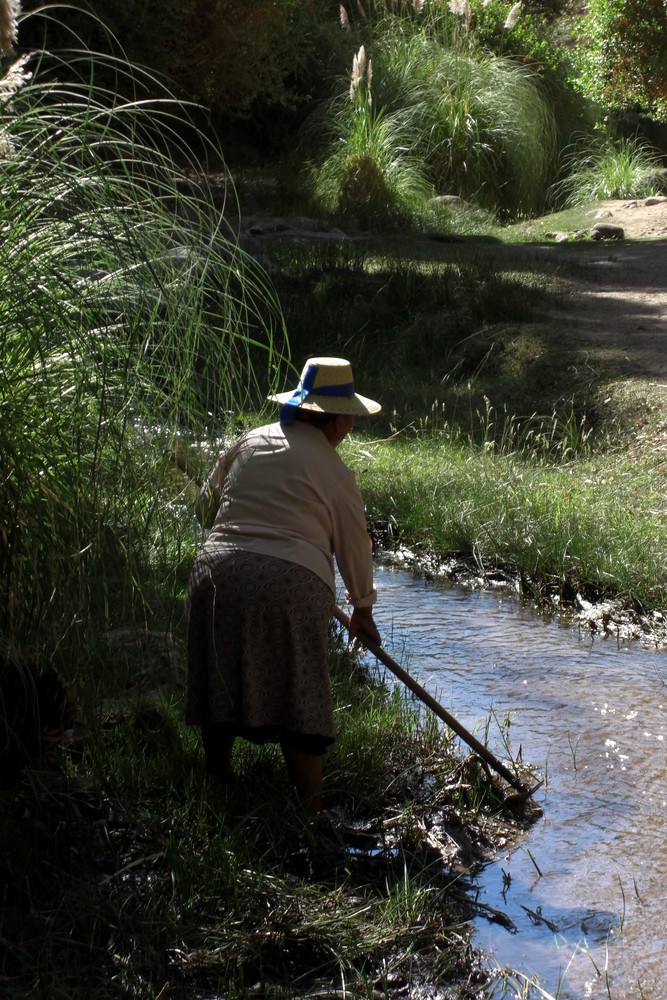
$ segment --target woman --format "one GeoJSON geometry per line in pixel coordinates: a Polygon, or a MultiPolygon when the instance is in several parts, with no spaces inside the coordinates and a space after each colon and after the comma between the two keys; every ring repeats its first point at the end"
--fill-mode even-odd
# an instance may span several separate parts
{"type": "Polygon", "coordinates": [[[188,684],[185,722],[201,726],[208,772],[228,780],[233,742],[238,735],[258,743],[279,740],[290,778],[310,816],[322,811],[322,753],[334,740],[333,710],[327,664],[327,634],[335,600],[334,555],[352,606],[350,636],[364,635],[380,643],[371,609],[376,599],[370,538],[367,533],[363,503],[354,476],[335,451],[354,425],[354,417],[378,412],[381,405],[356,393],[350,364],[341,358],[311,358],[305,365],[296,391],[269,397],[281,404],[279,422],[248,432],[219,460],[198,497],[197,515],[203,525],[212,529],[193,567],[188,594],[188,684]]]}

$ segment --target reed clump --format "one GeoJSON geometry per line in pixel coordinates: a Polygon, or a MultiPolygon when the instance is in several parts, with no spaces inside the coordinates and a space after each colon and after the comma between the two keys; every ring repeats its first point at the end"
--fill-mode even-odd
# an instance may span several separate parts
{"type": "Polygon", "coordinates": [[[187,528],[173,502],[169,456],[174,442],[185,429],[201,438],[220,431],[229,417],[263,398],[285,343],[279,315],[267,276],[241,251],[204,184],[191,181],[204,156],[220,155],[213,142],[201,134],[194,149],[187,144],[196,133],[187,112],[165,89],[159,98],[149,98],[158,81],[134,75],[135,100],[123,99],[96,84],[98,69],[132,78],[133,70],[123,60],[77,51],[57,54],[35,53],[11,67],[4,83],[13,90],[2,111],[0,294],[0,439],[5,468],[0,493],[3,514],[0,538],[0,632],[6,645],[41,650],[85,646],[112,619],[149,620],[156,590],[176,581],[187,528]],[[71,82],[60,82],[63,66],[68,66],[71,82]]]}

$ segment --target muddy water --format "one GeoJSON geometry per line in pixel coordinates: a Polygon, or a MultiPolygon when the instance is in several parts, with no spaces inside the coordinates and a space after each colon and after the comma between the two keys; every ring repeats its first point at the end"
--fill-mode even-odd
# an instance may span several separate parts
{"type": "Polygon", "coordinates": [[[487,745],[501,757],[505,755],[500,728],[509,713],[511,747],[547,775],[546,787],[535,795],[545,814],[512,852],[502,854],[479,874],[480,899],[508,914],[517,929],[514,933],[480,919],[475,927],[476,944],[492,956],[492,962],[537,977],[542,988],[557,997],[662,1000],[667,994],[667,847],[665,832],[667,809],[667,654],[580,633],[577,628],[546,620],[517,599],[488,592],[468,591],[426,581],[404,571],[377,566],[379,598],[376,615],[386,649],[418,678],[469,730],[490,720],[487,745]]]}

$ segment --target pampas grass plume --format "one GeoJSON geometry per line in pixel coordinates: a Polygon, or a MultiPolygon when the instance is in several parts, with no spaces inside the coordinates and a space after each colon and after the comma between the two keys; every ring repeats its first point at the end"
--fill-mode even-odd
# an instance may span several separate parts
{"type": "Polygon", "coordinates": [[[8,100],[25,84],[31,79],[32,73],[25,70],[25,66],[30,58],[30,54],[25,54],[11,64],[4,76],[0,80],[0,104],[4,104],[8,100]]]}
{"type": "Polygon", "coordinates": [[[350,88],[350,98],[354,103],[358,92],[362,83],[365,83],[365,97],[369,108],[372,104],[371,90],[372,74],[372,60],[366,60],[365,47],[362,45],[357,53],[353,58],[353,64],[350,88]]]}
{"type": "Polygon", "coordinates": [[[353,59],[353,63],[352,76],[350,90],[351,97],[354,99],[354,95],[366,73],[366,60],[365,47],[362,45],[353,59]]]}
{"type": "Polygon", "coordinates": [[[513,28],[516,22],[519,11],[522,5],[522,0],[518,0],[513,6],[509,12],[504,25],[504,29],[509,29],[513,28]]]}
{"type": "Polygon", "coordinates": [[[19,0],[0,0],[0,56],[9,54],[17,40],[18,36],[18,17],[20,13],[20,4],[19,0]]]}
{"type": "Polygon", "coordinates": [[[339,17],[341,28],[345,30],[350,30],[350,23],[348,14],[346,9],[343,4],[339,4],[339,17]]]}

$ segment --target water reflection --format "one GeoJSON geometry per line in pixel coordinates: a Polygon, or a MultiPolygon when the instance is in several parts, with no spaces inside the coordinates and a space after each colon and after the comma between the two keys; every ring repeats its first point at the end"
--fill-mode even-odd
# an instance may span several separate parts
{"type": "Polygon", "coordinates": [[[481,920],[476,923],[476,940],[502,964],[540,977],[543,988],[563,998],[662,998],[667,957],[663,912],[666,897],[667,855],[663,826],[667,799],[667,771],[665,759],[667,656],[635,645],[594,638],[558,621],[548,622],[519,600],[504,595],[451,588],[387,566],[376,567],[380,597],[375,614],[386,648],[471,731],[488,725],[488,748],[504,757],[500,726],[509,716],[512,751],[522,748],[524,763],[534,763],[549,779],[535,797],[545,813],[516,850],[488,865],[480,879],[480,900],[507,913],[519,931],[515,934],[481,920]]]}

